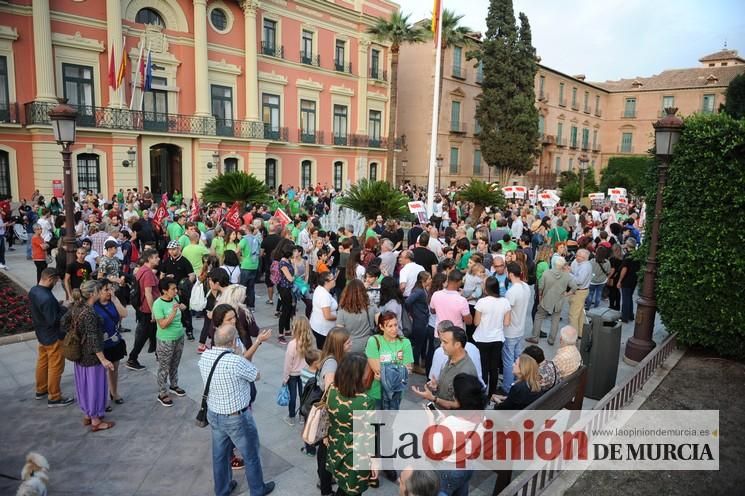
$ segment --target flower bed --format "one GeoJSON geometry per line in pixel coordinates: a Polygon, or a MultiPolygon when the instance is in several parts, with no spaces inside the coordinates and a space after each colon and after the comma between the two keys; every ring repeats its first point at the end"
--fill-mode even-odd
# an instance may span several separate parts
{"type": "Polygon", "coordinates": [[[0,272],[0,336],[9,336],[33,331],[33,325],[31,320],[31,316],[27,292],[5,275],[0,272]]]}

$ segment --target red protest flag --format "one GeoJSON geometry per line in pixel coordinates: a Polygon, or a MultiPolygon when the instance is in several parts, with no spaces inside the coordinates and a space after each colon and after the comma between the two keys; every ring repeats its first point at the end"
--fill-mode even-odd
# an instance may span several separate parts
{"type": "Polygon", "coordinates": [[[167,218],[168,217],[168,213],[166,207],[161,203],[157,209],[153,220],[157,225],[161,225],[163,220],[167,218]]]}
{"type": "Polygon", "coordinates": [[[238,230],[242,223],[240,214],[240,210],[238,202],[235,202],[230,208],[227,213],[225,219],[225,224],[229,227],[234,230],[238,230]]]}
{"type": "Polygon", "coordinates": [[[288,224],[292,222],[290,218],[281,208],[277,208],[274,214],[274,215],[279,221],[282,224],[283,228],[288,224]]]}
{"type": "Polygon", "coordinates": [[[193,195],[191,211],[190,220],[191,221],[193,222],[198,220],[200,216],[200,212],[199,203],[196,193],[194,191],[193,195]]]}

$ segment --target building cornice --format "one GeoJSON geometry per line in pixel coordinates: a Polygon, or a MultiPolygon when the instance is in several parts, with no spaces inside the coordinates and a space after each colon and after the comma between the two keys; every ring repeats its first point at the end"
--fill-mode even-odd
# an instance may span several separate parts
{"type": "Polygon", "coordinates": [[[323,90],[323,86],[321,83],[313,81],[309,79],[305,80],[303,79],[299,79],[294,82],[296,87],[310,90],[319,92],[323,90]]]}
{"type": "Polygon", "coordinates": [[[288,80],[285,76],[271,72],[273,73],[261,72],[261,70],[258,74],[258,80],[261,81],[270,83],[283,85],[283,86],[288,84],[288,80]]]}
{"type": "Polygon", "coordinates": [[[330,89],[330,93],[332,94],[344,96],[350,96],[350,97],[354,96],[354,90],[351,89],[344,86],[331,86],[330,89]]]}
{"type": "Polygon", "coordinates": [[[74,36],[58,33],[52,33],[52,45],[85,50],[89,50],[99,52],[103,52],[105,48],[103,43],[97,40],[83,37],[80,32],[76,32],[74,36]]]}
{"type": "Polygon", "coordinates": [[[11,40],[9,41],[14,41],[18,39],[18,32],[16,28],[9,26],[0,25],[0,39],[11,40]]]}
{"type": "Polygon", "coordinates": [[[227,63],[224,59],[220,60],[221,61],[208,60],[208,70],[237,76],[242,74],[241,67],[236,65],[227,63]]]}

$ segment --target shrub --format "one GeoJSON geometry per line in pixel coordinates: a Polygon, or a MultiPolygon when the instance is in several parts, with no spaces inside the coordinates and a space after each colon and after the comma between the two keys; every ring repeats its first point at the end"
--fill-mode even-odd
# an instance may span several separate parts
{"type": "Polygon", "coordinates": [[[381,215],[385,219],[408,219],[410,215],[407,204],[409,199],[387,181],[371,181],[367,179],[362,179],[356,184],[352,185],[344,195],[337,200],[338,205],[343,208],[349,208],[359,213],[369,220],[381,215]]]}
{"type": "Polygon", "coordinates": [[[269,188],[252,174],[247,174],[244,172],[241,171],[222,174],[214,177],[206,183],[201,192],[205,201],[210,202],[225,202],[229,204],[235,201],[241,202],[245,204],[265,204],[270,200],[269,192],[269,188]]]}
{"type": "Polygon", "coordinates": [[[636,156],[634,157],[613,157],[609,159],[608,166],[602,172],[602,179],[599,186],[600,191],[606,192],[608,188],[617,187],[625,187],[630,195],[639,196],[643,196],[646,192],[644,191],[645,175],[651,164],[652,158],[645,156],[636,156]]]}
{"type": "Polygon", "coordinates": [[[745,257],[742,252],[745,229],[745,217],[741,213],[745,207],[745,120],[735,120],[728,115],[698,115],[687,118],[669,173],[665,191],[660,233],[659,262],[656,291],[659,311],[668,330],[679,333],[679,339],[682,343],[701,345],[712,349],[722,355],[745,358],[745,257]]]}

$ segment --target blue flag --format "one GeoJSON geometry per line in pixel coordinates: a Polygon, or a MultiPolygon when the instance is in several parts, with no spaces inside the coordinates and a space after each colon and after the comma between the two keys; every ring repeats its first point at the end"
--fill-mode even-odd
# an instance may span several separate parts
{"type": "Polygon", "coordinates": [[[152,71],[152,64],[151,53],[149,50],[145,70],[144,83],[143,87],[144,91],[148,91],[152,89],[152,80],[153,76],[152,71]]]}

